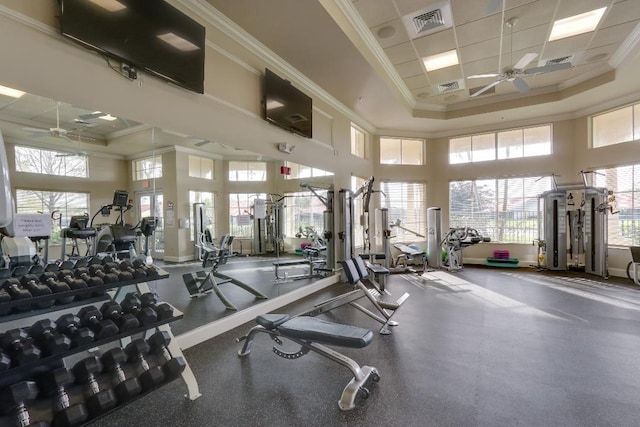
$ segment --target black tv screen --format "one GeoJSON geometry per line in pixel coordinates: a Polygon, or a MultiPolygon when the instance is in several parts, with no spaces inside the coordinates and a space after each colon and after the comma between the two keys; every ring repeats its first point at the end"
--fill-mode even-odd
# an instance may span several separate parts
{"type": "Polygon", "coordinates": [[[61,0],[61,31],[63,35],[88,47],[136,68],[149,72],[187,89],[200,93],[204,93],[205,28],[201,25],[163,0],[61,0]]]}
{"type": "Polygon", "coordinates": [[[281,78],[267,68],[265,71],[263,109],[264,119],[271,123],[287,130],[308,138],[312,138],[312,99],[301,91],[292,86],[290,82],[281,78]]]}

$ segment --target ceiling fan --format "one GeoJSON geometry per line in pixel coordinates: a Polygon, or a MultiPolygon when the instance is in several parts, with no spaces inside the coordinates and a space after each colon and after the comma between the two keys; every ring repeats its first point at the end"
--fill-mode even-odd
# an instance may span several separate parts
{"type": "Polygon", "coordinates": [[[59,101],[56,104],[56,126],[48,129],[28,127],[24,127],[23,130],[34,132],[29,137],[37,138],[49,135],[50,136],[66,140],[67,141],[73,143],[74,141],[70,139],[67,135],[68,131],[60,127],[59,110],[59,101]]]}
{"type": "MultiPolygon", "coordinates": [[[[573,67],[570,62],[548,64],[543,66],[530,68],[525,70],[525,67],[539,55],[536,53],[526,53],[521,59],[510,68],[498,73],[479,74],[468,76],[467,79],[486,78],[496,77],[498,79],[470,95],[472,98],[482,94],[501,83],[508,81],[512,83],[519,92],[524,93],[530,90],[528,84],[524,81],[522,77],[556,71],[573,67]]],[[[513,51],[513,28],[518,21],[518,17],[512,17],[504,23],[511,29],[510,61],[512,61],[513,51]]],[[[502,49],[502,42],[503,34],[502,32],[500,42],[499,69],[501,69],[502,49]]]]}

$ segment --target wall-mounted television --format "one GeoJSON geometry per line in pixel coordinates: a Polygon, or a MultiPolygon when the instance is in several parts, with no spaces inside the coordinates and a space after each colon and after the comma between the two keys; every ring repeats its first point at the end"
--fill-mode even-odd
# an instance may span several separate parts
{"type": "Polygon", "coordinates": [[[301,91],[296,88],[288,81],[278,76],[266,68],[264,81],[263,114],[265,120],[284,129],[308,138],[312,138],[312,99],[301,91]]]}
{"type": "Polygon", "coordinates": [[[63,35],[88,47],[128,65],[155,75],[194,92],[204,93],[205,28],[197,22],[163,0],[59,0],[61,4],[61,31],[63,35]]]}

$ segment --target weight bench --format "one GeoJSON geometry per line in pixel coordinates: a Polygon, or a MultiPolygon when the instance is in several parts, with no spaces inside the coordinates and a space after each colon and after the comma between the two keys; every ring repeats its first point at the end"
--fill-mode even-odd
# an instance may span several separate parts
{"type": "Polygon", "coordinates": [[[275,273],[276,281],[306,279],[319,276],[320,274],[319,266],[326,264],[326,259],[311,259],[305,258],[303,259],[294,259],[275,261],[272,263],[275,268],[275,273]],[[298,266],[296,265],[308,266],[309,269],[307,274],[291,275],[285,273],[282,277],[279,273],[280,267],[285,267],[298,266]]]}
{"type": "Polygon", "coordinates": [[[328,312],[334,309],[348,304],[375,320],[382,324],[379,332],[384,335],[391,334],[391,330],[388,326],[397,326],[397,322],[393,321],[392,317],[405,301],[409,297],[408,293],[403,294],[395,303],[383,301],[371,293],[374,292],[379,295],[383,292],[379,287],[375,287],[375,281],[369,275],[364,262],[361,258],[357,257],[349,260],[342,261],[344,272],[349,282],[356,289],[335,297],[316,305],[311,309],[299,315],[301,316],[316,316],[320,314],[328,312]],[[363,297],[367,298],[377,312],[377,314],[361,305],[357,301],[363,297]],[[374,289],[369,290],[361,280],[365,280],[374,286],[374,289]]]}
{"type": "Polygon", "coordinates": [[[349,369],[354,376],[344,389],[338,403],[340,410],[350,410],[355,408],[355,402],[357,398],[366,399],[370,394],[369,386],[373,383],[380,381],[380,377],[376,368],[368,366],[360,366],[353,360],[345,355],[325,346],[330,345],[351,348],[363,348],[370,344],[374,334],[369,330],[348,325],[334,323],[312,317],[302,316],[291,318],[286,314],[267,314],[256,317],[257,325],[252,328],[245,336],[238,338],[237,342],[244,341],[244,345],[238,353],[240,358],[249,355],[256,332],[268,333],[278,346],[283,344],[282,337],[300,345],[300,349],[293,352],[284,350],[274,344],[273,350],[276,355],[289,360],[300,358],[312,350],[322,356],[349,369]]]}
{"type": "Polygon", "coordinates": [[[361,279],[366,279],[381,293],[385,292],[386,276],[390,275],[390,270],[382,265],[373,263],[368,261],[363,261],[362,257],[353,258],[360,273],[361,279]],[[374,277],[372,277],[368,274],[367,269],[373,273],[374,277]],[[381,281],[376,279],[381,276],[381,281]],[[366,266],[363,269],[362,266],[366,266]]]}

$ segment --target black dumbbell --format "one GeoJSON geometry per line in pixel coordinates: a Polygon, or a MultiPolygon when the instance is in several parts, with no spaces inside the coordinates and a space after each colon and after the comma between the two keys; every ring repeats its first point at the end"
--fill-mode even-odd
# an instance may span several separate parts
{"type": "Polygon", "coordinates": [[[134,267],[130,260],[126,259],[121,261],[118,265],[119,269],[123,271],[129,271],[135,279],[146,279],[147,275],[145,269],[141,268],[134,267]]]}
{"type": "MultiPolygon", "coordinates": [[[[51,291],[55,294],[69,292],[71,289],[67,283],[58,280],[55,272],[50,271],[46,271],[40,275],[39,280],[52,290],[51,291]]],[[[70,296],[59,297],[55,300],[61,304],[67,304],[73,301],[75,297],[72,295],[70,296]]]]}
{"type": "Polygon", "coordinates": [[[59,270],[73,270],[75,267],[75,262],[71,260],[63,260],[59,265],[59,270]]]}
{"type": "Polygon", "coordinates": [[[157,268],[153,265],[148,265],[143,261],[139,259],[134,259],[132,263],[133,267],[136,268],[140,268],[144,270],[146,274],[149,279],[153,279],[159,276],[159,272],[157,268]]]}
{"type": "Polygon", "coordinates": [[[58,368],[47,372],[39,378],[39,390],[46,396],[53,397],[54,401],[52,426],[68,427],[82,425],[88,418],[88,411],[83,403],[72,404],[68,394],[66,388],[74,383],[74,377],[68,369],[64,368],[58,368]]]}
{"type": "Polygon", "coordinates": [[[100,311],[102,314],[103,318],[112,320],[119,328],[120,333],[138,328],[140,324],[137,318],[132,313],[124,313],[120,304],[114,301],[109,301],[102,304],[100,311]]]}
{"type": "Polygon", "coordinates": [[[172,306],[166,303],[158,303],[158,302],[154,294],[150,292],[147,292],[139,297],[142,307],[149,307],[155,310],[158,320],[163,320],[168,319],[173,317],[174,310],[172,306]]]}
{"type": "MultiPolygon", "coordinates": [[[[23,275],[20,281],[22,285],[34,298],[37,297],[47,296],[52,294],[52,290],[45,285],[40,283],[38,276],[31,274],[23,275]]],[[[52,306],[55,302],[52,298],[47,300],[38,302],[34,305],[38,308],[47,308],[52,306]]]]}
{"type": "Polygon", "coordinates": [[[178,378],[182,373],[186,366],[186,360],[182,357],[173,358],[167,348],[171,340],[171,335],[166,331],[158,331],[148,338],[147,341],[150,347],[150,351],[155,354],[160,354],[165,358],[165,362],[162,366],[167,382],[168,381],[178,378]]]}
{"type": "Polygon", "coordinates": [[[118,334],[119,330],[117,325],[111,319],[104,319],[100,311],[94,306],[84,306],[78,313],[81,323],[81,325],[87,327],[94,332],[96,341],[102,340],[118,334]]]}
{"type": "MultiPolygon", "coordinates": [[[[89,269],[85,267],[81,267],[74,270],[74,274],[76,278],[84,281],[88,286],[89,288],[102,287],[105,283],[101,277],[94,275],[89,275],[89,269]]],[[[94,296],[99,296],[106,295],[107,291],[106,289],[101,289],[97,290],[94,290],[92,294],[94,296]]]]}
{"type": "Polygon", "coordinates": [[[88,270],[90,275],[98,277],[105,283],[117,283],[121,280],[119,278],[116,274],[110,273],[105,273],[104,268],[101,264],[91,264],[88,270]]]}
{"type": "Polygon", "coordinates": [[[16,426],[25,427],[46,427],[50,425],[44,421],[31,421],[31,416],[28,411],[27,406],[36,399],[39,391],[35,382],[31,381],[23,381],[11,385],[4,389],[0,394],[0,398],[3,403],[0,407],[5,415],[13,414],[16,426]]]}
{"type": "Polygon", "coordinates": [[[118,400],[113,390],[111,389],[100,390],[100,386],[95,376],[102,372],[103,366],[99,358],[95,356],[90,356],[78,362],[73,368],[73,372],[77,383],[88,384],[85,403],[91,417],[95,417],[111,409],[117,405],[118,400]]]}
{"type": "Polygon", "coordinates": [[[149,366],[144,356],[149,353],[150,347],[148,343],[143,339],[136,339],[127,345],[125,352],[129,358],[129,362],[136,364],[139,375],[138,377],[145,391],[157,387],[165,381],[165,375],[162,368],[159,366],[149,366]]]}
{"type": "Polygon", "coordinates": [[[71,346],[71,342],[70,338],[63,334],[58,333],[56,329],[56,323],[49,319],[44,319],[34,323],[29,330],[29,334],[36,342],[47,356],[62,353],[68,350],[71,346]]]}
{"type": "Polygon", "coordinates": [[[0,337],[0,344],[4,350],[8,352],[10,357],[17,365],[21,365],[40,359],[42,351],[31,342],[27,333],[22,329],[14,329],[6,332],[0,337]]]}
{"type": "Polygon", "coordinates": [[[67,336],[71,339],[71,346],[74,348],[93,342],[95,338],[95,333],[88,328],[81,326],[81,322],[79,317],[71,313],[67,313],[59,317],[56,322],[58,332],[67,336]]]}
{"type": "Polygon", "coordinates": [[[0,372],[5,371],[11,368],[11,359],[9,355],[1,351],[0,352],[0,372]]]}
{"type": "Polygon", "coordinates": [[[8,304],[12,299],[10,295],[3,289],[0,288],[0,316],[6,315],[10,313],[11,312],[11,308],[8,304]]]}
{"type": "Polygon", "coordinates": [[[156,311],[149,307],[143,307],[141,303],[136,294],[132,293],[128,293],[122,301],[121,306],[124,312],[133,314],[138,320],[140,324],[144,326],[148,326],[153,324],[157,322],[157,316],[156,311]]]}
{"type": "Polygon", "coordinates": [[[127,379],[123,369],[122,370],[122,365],[127,362],[127,355],[121,348],[116,347],[109,350],[102,355],[101,360],[107,371],[109,371],[115,374],[113,381],[115,393],[120,404],[127,402],[137,396],[142,392],[142,387],[137,377],[134,377],[127,379]]]}
{"type": "Polygon", "coordinates": [[[84,258],[78,258],[75,263],[74,268],[75,269],[81,268],[88,267],[89,263],[89,261],[87,258],[83,257],[84,258]]]}
{"type": "MultiPolygon", "coordinates": [[[[2,287],[4,288],[14,301],[19,300],[25,300],[33,298],[30,292],[20,287],[20,280],[13,278],[9,278],[4,281],[2,287]]],[[[32,308],[27,304],[14,307],[15,311],[20,311],[22,312],[30,310],[32,308]]]]}
{"type": "MultiPolygon", "coordinates": [[[[71,290],[76,291],[86,290],[88,288],[88,284],[84,281],[80,279],[74,277],[72,271],[67,269],[59,270],[57,274],[59,280],[65,282],[69,286],[71,290]]],[[[93,294],[90,290],[86,292],[79,292],[76,296],[78,299],[87,298],[93,294]]]]}
{"type": "Polygon", "coordinates": [[[107,273],[111,273],[116,274],[121,282],[128,281],[132,281],[135,277],[128,271],[121,270],[118,266],[118,263],[114,262],[104,264],[104,271],[107,273]]]}

